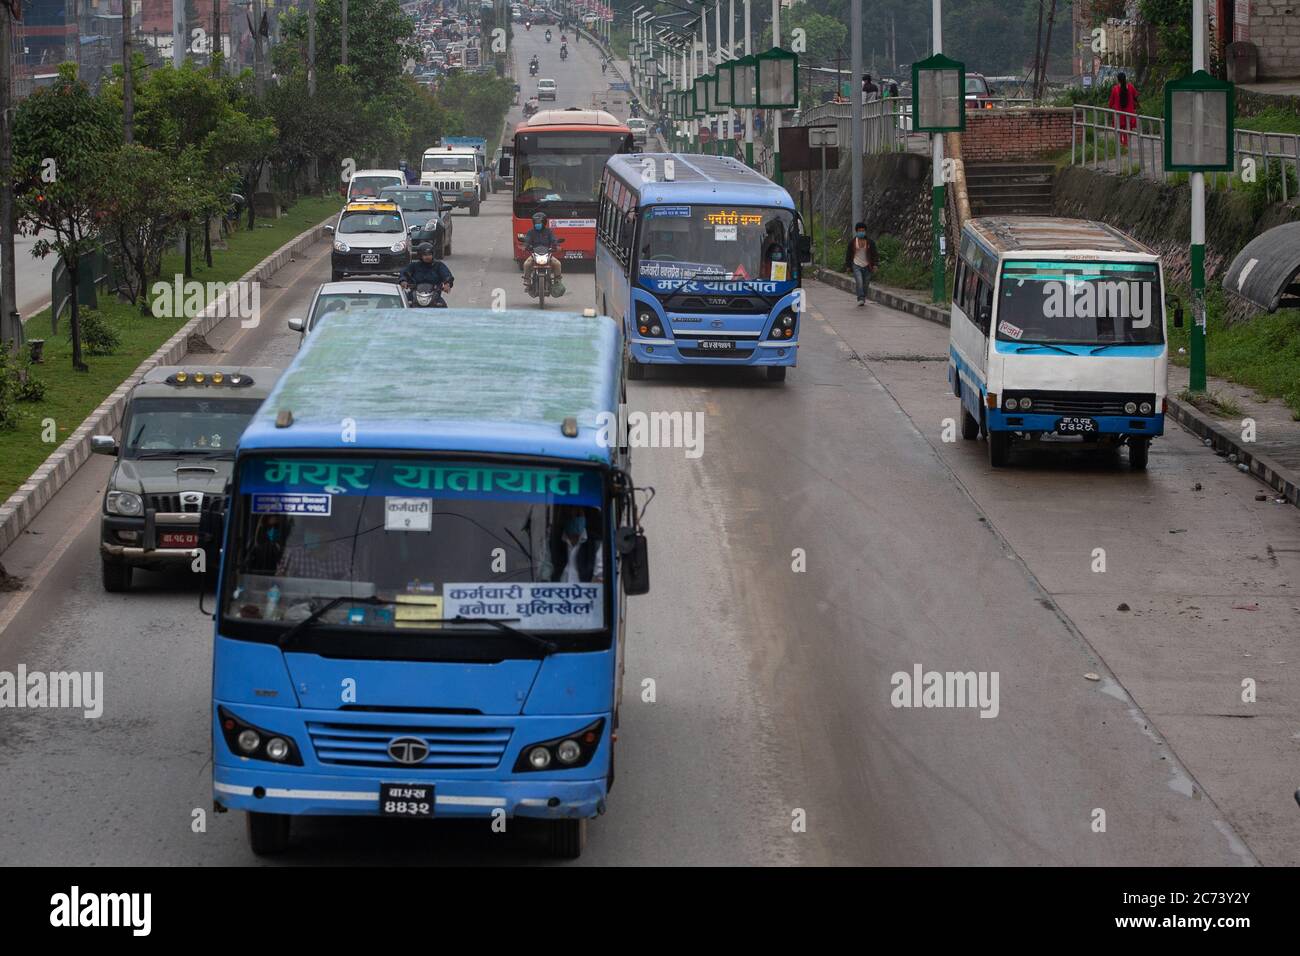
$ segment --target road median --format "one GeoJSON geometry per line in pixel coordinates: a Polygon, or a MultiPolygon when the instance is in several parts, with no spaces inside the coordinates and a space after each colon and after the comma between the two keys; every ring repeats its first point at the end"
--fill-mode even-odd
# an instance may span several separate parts
{"type": "Polygon", "coordinates": [[[326,220],[300,234],[267,256],[230,286],[225,294],[208,303],[202,312],[184,324],[122,381],[0,506],[0,554],[8,549],[56,494],[62,489],[89,457],[91,435],[110,433],[119,427],[127,396],[134,385],[154,366],[178,363],[187,354],[189,336],[207,334],[228,316],[237,313],[231,300],[238,295],[238,284],[266,281],[325,236],[326,220]]]}

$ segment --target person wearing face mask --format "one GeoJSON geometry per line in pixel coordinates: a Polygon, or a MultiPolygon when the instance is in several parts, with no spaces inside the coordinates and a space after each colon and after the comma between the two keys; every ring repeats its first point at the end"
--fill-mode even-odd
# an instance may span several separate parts
{"type": "Polygon", "coordinates": [[[853,235],[846,247],[844,271],[854,274],[857,302],[858,307],[863,307],[871,279],[877,268],[877,252],[875,244],[868,236],[866,222],[858,222],[855,226],[853,235]]]}

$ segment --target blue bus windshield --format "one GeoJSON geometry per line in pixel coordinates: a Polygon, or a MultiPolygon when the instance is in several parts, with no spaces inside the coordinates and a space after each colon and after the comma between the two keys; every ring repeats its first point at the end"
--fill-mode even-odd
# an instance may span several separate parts
{"type": "MultiPolygon", "coordinates": [[[[380,657],[383,643],[406,629],[440,630],[456,617],[499,619],[526,631],[600,631],[606,627],[604,486],[598,470],[576,466],[545,467],[507,463],[324,455],[311,458],[254,457],[243,461],[232,519],[234,526],[223,608],[227,623],[274,622],[278,633],[335,598],[377,599],[381,604],[340,604],[324,615],[321,623],[372,634],[380,657]]],[[[296,650],[310,650],[314,628],[294,643],[296,650]]]]}
{"type": "Polygon", "coordinates": [[[794,278],[788,239],[793,225],[793,213],[781,208],[724,205],[658,205],[644,209],[638,252],[638,275],[643,284],[658,291],[670,291],[690,281],[792,282],[794,278]]]}

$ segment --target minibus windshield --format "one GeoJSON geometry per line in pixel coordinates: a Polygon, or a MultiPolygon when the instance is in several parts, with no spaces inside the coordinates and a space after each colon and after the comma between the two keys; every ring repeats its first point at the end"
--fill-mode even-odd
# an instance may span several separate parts
{"type": "Polygon", "coordinates": [[[994,324],[998,341],[1063,344],[1158,344],[1164,341],[1162,304],[1159,271],[1155,263],[1056,261],[1012,261],[1004,262],[994,324]]]}
{"type": "Polygon", "coordinates": [[[382,643],[410,630],[451,630],[462,618],[507,621],[522,631],[599,631],[606,626],[603,484],[600,472],[589,468],[401,458],[323,456],[310,458],[249,458],[240,469],[231,557],[233,573],[227,574],[223,608],[226,620],[272,622],[291,627],[333,600],[343,599],[321,616],[320,624],[371,634],[382,657],[382,643]]]}

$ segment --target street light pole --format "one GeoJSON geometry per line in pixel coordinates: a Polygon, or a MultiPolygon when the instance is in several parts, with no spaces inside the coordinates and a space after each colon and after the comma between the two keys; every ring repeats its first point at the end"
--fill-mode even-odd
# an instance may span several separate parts
{"type": "MultiPolygon", "coordinates": [[[[754,114],[753,107],[745,107],[745,145],[746,163],[751,169],[754,165],[753,130],[754,114]]],[[[744,49],[746,57],[752,55],[751,42],[752,31],[751,24],[751,0],[744,0],[744,49]]]]}
{"type": "MultiPolygon", "coordinates": [[[[1204,263],[1205,255],[1205,174],[1197,171],[1190,174],[1191,205],[1191,290],[1193,321],[1189,334],[1190,357],[1189,370],[1189,391],[1203,393],[1206,389],[1206,308],[1204,263]]],[[[1193,0],[1193,15],[1192,34],[1193,40],[1192,69],[1194,73],[1205,69],[1205,11],[1204,0],[1193,0]]],[[[1198,113],[1204,112],[1203,95],[1197,95],[1195,107],[1198,113]]],[[[1199,117],[1195,128],[1200,128],[1199,117]]]]}
{"type": "Polygon", "coordinates": [[[342,66],[348,66],[348,0],[341,0],[340,15],[340,26],[341,48],[340,62],[342,66]]]}
{"type": "MultiPolygon", "coordinates": [[[[932,223],[933,241],[932,245],[933,263],[932,298],[935,303],[941,301],[945,291],[945,240],[943,227],[944,193],[943,167],[944,161],[942,133],[931,133],[933,162],[932,171],[932,223]]],[[[933,36],[933,54],[942,54],[942,23],[941,0],[932,0],[933,36]]]]}
{"type": "MultiPolygon", "coordinates": [[[[862,61],[862,0],[851,0],[851,80],[850,84],[851,100],[851,164],[852,186],[851,194],[852,210],[850,226],[863,215],[863,155],[864,150],[863,127],[864,94],[861,89],[862,61]]],[[[824,230],[829,224],[823,223],[824,230]]]]}
{"type": "Polygon", "coordinates": [[[0,338],[7,349],[16,350],[22,343],[23,329],[16,305],[16,276],[14,234],[14,207],[12,165],[13,74],[12,61],[13,31],[13,13],[7,4],[0,4],[0,261],[0,338]]]}
{"type": "MultiPolygon", "coordinates": [[[[784,185],[780,154],[780,140],[781,114],[779,109],[774,109],[772,113],[773,159],[773,181],[779,185],[784,185]]],[[[772,17],[773,47],[781,47],[780,18],[781,0],[772,0],[772,17]]]]}
{"type": "MultiPolygon", "coordinates": [[[[728,50],[730,59],[735,59],[736,40],[735,31],[735,0],[729,0],[728,35],[728,50]]],[[[726,114],[726,121],[727,139],[729,147],[734,143],[735,135],[734,129],[736,113],[734,108],[729,108],[726,114]]]]}

